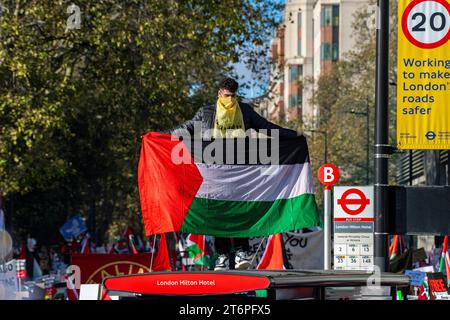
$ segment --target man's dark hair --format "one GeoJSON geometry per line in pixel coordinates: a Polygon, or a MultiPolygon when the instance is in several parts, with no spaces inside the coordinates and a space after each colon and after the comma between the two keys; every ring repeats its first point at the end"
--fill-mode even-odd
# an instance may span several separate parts
{"type": "Polygon", "coordinates": [[[234,93],[238,90],[239,85],[234,79],[230,78],[224,78],[226,79],[222,80],[219,86],[219,89],[226,89],[234,93]]]}

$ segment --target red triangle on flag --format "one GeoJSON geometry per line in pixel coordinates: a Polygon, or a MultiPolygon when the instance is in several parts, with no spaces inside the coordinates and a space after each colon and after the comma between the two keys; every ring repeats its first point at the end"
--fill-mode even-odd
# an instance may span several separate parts
{"type": "Polygon", "coordinates": [[[282,239],[281,234],[270,235],[263,256],[257,267],[258,270],[264,269],[273,270],[278,270],[285,269],[283,259],[283,243],[282,239]]]}
{"type": "Polygon", "coordinates": [[[138,168],[138,181],[140,200],[146,235],[160,234],[170,232],[176,232],[180,230],[187,213],[198,190],[203,181],[203,179],[189,151],[184,144],[179,138],[172,139],[172,135],[150,132],[143,137],[140,158],[138,168]]]}

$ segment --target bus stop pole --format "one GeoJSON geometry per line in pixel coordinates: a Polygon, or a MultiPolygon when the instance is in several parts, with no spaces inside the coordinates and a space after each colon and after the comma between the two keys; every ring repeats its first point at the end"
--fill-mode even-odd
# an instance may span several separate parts
{"type": "Polygon", "coordinates": [[[388,185],[388,160],[391,148],[389,145],[388,134],[388,127],[389,123],[388,118],[389,87],[388,70],[389,48],[389,0],[377,0],[377,6],[378,10],[377,15],[376,60],[376,94],[375,98],[376,102],[374,163],[375,167],[375,182],[374,186],[375,200],[374,259],[374,264],[379,267],[381,272],[388,271],[389,262],[388,257],[388,201],[387,197],[388,185]]]}
{"type": "Polygon", "coordinates": [[[331,186],[325,186],[324,189],[324,270],[331,270],[331,235],[332,221],[331,223],[332,215],[332,205],[331,186]]]}

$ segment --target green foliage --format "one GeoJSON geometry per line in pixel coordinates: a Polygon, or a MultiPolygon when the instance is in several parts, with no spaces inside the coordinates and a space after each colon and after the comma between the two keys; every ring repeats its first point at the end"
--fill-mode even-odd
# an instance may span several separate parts
{"type": "Polygon", "coordinates": [[[95,217],[99,240],[103,240],[109,230],[119,230],[129,223],[137,230],[142,229],[136,177],[141,135],[146,132],[167,129],[187,119],[203,104],[212,102],[215,96],[217,83],[224,75],[232,72],[230,64],[242,60],[242,54],[249,58],[245,62],[254,65],[268,51],[261,45],[272,30],[279,8],[266,1],[237,0],[219,1],[179,0],[126,1],[100,0],[96,1],[80,0],[74,2],[81,10],[81,28],[68,28],[74,13],[67,10],[72,1],[2,1],[5,8],[0,19],[0,185],[14,201],[14,229],[19,236],[40,233],[45,242],[45,232],[57,233],[57,229],[67,217],[78,212],[95,217]]]}

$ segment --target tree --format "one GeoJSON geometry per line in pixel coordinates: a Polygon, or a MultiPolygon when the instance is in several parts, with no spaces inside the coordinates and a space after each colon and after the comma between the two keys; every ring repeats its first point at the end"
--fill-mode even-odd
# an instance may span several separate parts
{"type": "Polygon", "coordinates": [[[142,1],[134,0],[65,1],[3,1],[4,9],[0,19],[0,180],[10,201],[14,199],[14,226],[19,235],[38,234],[41,240],[49,239],[48,229],[56,233],[57,228],[72,214],[80,212],[89,219],[91,229],[96,225],[98,240],[103,240],[109,230],[118,230],[130,222],[138,230],[142,228],[136,176],[141,136],[146,132],[170,128],[191,116],[203,104],[212,100],[216,92],[215,86],[224,75],[232,73],[231,64],[238,61],[244,52],[247,64],[255,64],[266,52],[263,43],[275,22],[279,7],[272,7],[271,2],[244,0],[217,1],[183,0],[179,1],[163,0],[142,1]]]}

